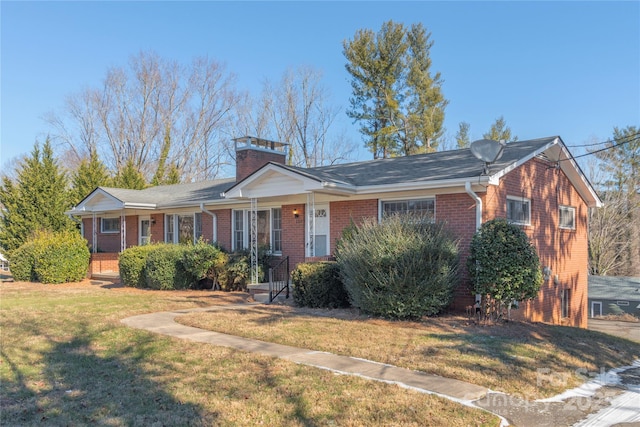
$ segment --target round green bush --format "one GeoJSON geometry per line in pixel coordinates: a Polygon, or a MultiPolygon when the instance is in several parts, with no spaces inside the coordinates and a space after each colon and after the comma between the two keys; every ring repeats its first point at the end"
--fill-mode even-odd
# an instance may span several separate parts
{"type": "Polygon", "coordinates": [[[33,241],[28,241],[12,252],[9,256],[11,271],[14,280],[18,281],[37,282],[37,276],[35,270],[35,245],[33,241]]]}
{"type": "Polygon", "coordinates": [[[294,302],[299,306],[315,308],[340,308],[349,306],[348,296],[341,279],[337,262],[318,262],[314,263],[300,263],[292,273],[292,282],[293,286],[292,291],[294,302]]]}
{"type": "Polygon", "coordinates": [[[505,219],[494,219],[483,224],[480,229],[473,237],[470,247],[470,255],[467,261],[467,268],[474,287],[474,292],[491,298],[500,304],[510,308],[513,301],[521,301],[534,298],[538,293],[543,280],[539,259],[536,250],[523,230],[517,225],[510,223],[505,219]]]}
{"type": "Polygon", "coordinates": [[[186,274],[190,276],[194,282],[198,282],[204,279],[209,279],[213,281],[214,285],[218,283],[218,279],[223,269],[227,262],[227,255],[218,248],[203,241],[199,241],[194,245],[187,246],[183,253],[181,262],[186,274]]]}
{"type": "Polygon", "coordinates": [[[159,290],[186,289],[190,287],[194,284],[193,278],[186,273],[182,264],[182,260],[186,247],[185,245],[166,244],[162,244],[154,247],[147,256],[145,264],[145,274],[147,287],[159,290]]]}
{"type": "Polygon", "coordinates": [[[12,272],[16,280],[31,281],[56,284],[83,280],[87,275],[90,257],[86,241],[77,231],[64,231],[56,232],[42,231],[37,233],[23,245],[12,253],[12,272]]]}
{"type": "Polygon", "coordinates": [[[141,288],[146,287],[146,279],[145,270],[146,260],[149,253],[155,249],[158,245],[145,245],[141,246],[135,246],[127,249],[122,252],[119,257],[119,272],[122,283],[126,286],[141,288]]]}
{"type": "Polygon", "coordinates": [[[384,219],[379,223],[373,219],[366,221],[359,227],[350,227],[337,244],[336,257],[344,285],[348,293],[351,304],[366,313],[389,318],[408,319],[437,314],[449,305],[457,279],[458,253],[458,243],[442,224],[431,224],[426,219],[407,215],[393,215],[384,219]]]}

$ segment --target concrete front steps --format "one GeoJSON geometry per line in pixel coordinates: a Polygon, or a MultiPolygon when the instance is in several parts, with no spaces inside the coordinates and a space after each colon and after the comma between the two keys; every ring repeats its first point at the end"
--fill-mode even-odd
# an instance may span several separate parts
{"type": "MultiPolygon", "coordinates": [[[[247,285],[247,290],[254,300],[255,301],[260,303],[269,304],[269,283],[260,283],[258,284],[251,284],[247,285]]],[[[272,302],[284,302],[288,300],[286,297],[286,291],[284,291],[272,302]]],[[[290,289],[289,296],[289,301],[291,298],[291,287],[290,289]]]]}

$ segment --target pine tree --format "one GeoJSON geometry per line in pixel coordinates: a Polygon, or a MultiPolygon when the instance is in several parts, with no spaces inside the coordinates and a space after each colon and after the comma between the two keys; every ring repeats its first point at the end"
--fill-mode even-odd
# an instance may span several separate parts
{"type": "Polygon", "coordinates": [[[3,214],[0,218],[0,244],[9,254],[20,246],[37,230],[61,231],[74,229],[74,223],[65,215],[65,211],[71,208],[68,188],[68,180],[66,175],[55,160],[48,137],[41,150],[39,144],[35,144],[30,157],[28,157],[19,164],[15,181],[5,176],[0,189],[0,204],[4,206],[3,214]]]}
{"type": "Polygon", "coordinates": [[[469,134],[470,124],[466,122],[459,122],[459,129],[456,135],[456,139],[457,145],[459,149],[466,148],[470,146],[470,139],[469,134]]]}
{"type": "Polygon", "coordinates": [[[146,187],[146,183],[142,173],[137,169],[133,161],[134,160],[129,160],[121,170],[117,174],[113,179],[113,183],[114,187],[118,188],[135,189],[143,189],[146,187]]]}
{"type": "Polygon", "coordinates": [[[98,187],[103,186],[109,186],[113,184],[107,168],[100,160],[96,152],[92,150],[89,159],[83,159],[77,169],[73,174],[72,179],[72,188],[71,193],[73,205],[77,205],[85,197],[98,187]]]}
{"type": "Polygon", "coordinates": [[[506,122],[503,116],[500,116],[492,125],[489,131],[483,134],[483,138],[498,141],[510,142],[514,142],[518,140],[517,136],[512,136],[511,130],[506,124],[506,122]]]}
{"type": "Polygon", "coordinates": [[[441,91],[442,80],[439,73],[431,75],[431,62],[429,51],[433,44],[428,33],[420,23],[408,29],[403,25],[389,21],[384,23],[378,34],[369,29],[359,30],[353,40],[343,42],[343,53],[347,61],[346,68],[351,76],[352,95],[347,115],[360,124],[360,130],[374,158],[401,155],[409,155],[420,152],[434,151],[443,132],[444,110],[447,103],[441,91]]]}

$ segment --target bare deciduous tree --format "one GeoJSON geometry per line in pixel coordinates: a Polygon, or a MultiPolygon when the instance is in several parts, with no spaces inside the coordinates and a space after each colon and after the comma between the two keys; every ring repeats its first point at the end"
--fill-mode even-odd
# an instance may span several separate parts
{"type": "Polygon", "coordinates": [[[239,98],[233,85],[234,79],[221,64],[206,58],[197,58],[189,66],[183,66],[174,61],[166,60],[151,52],[142,52],[130,60],[127,68],[117,67],[108,70],[102,88],[89,88],[69,98],[62,114],[51,114],[49,121],[58,132],[54,135],[66,148],[72,162],[85,158],[93,151],[97,152],[114,174],[120,172],[129,161],[150,181],[155,174],[162,154],[167,152],[166,164],[177,165],[184,180],[214,179],[222,167],[230,161],[223,146],[227,143],[232,109],[236,107],[239,98]],[[171,146],[166,150],[166,141],[171,141],[171,146]]]}

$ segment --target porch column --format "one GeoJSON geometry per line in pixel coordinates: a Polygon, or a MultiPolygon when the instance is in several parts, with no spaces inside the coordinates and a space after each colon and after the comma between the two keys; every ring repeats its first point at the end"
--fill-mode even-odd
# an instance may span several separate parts
{"type": "Polygon", "coordinates": [[[97,251],[97,234],[98,236],[97,229],[97,217],[95,212],[96,211],[92,212],[92,253],[96,253],[97,251]]]}
{"type": "Polygon", "coordinates": [[[258,281],[258,246],[257,213],[258,207],[257,198],[251,198],[250,201],[250,250],[251,272],[251,282],[257,285],[258,281]]]}
{"type": "Polygon", "coordinates": [[[316,233],[315,220],[315,192],[311,192],[307,194],[306,212],[307,220],[307,257],[315,257],[315,247],[314,238],[316,233]]]}
{"type": "Polygon", "coordinates": [[[120,234],[121,240],[121,252],[123,252],[126,248],[126,218],[124,210],[121,213],[121,230],[120,234]]]}

